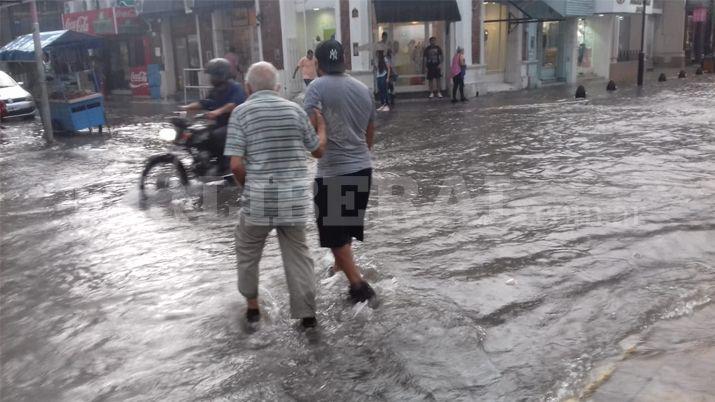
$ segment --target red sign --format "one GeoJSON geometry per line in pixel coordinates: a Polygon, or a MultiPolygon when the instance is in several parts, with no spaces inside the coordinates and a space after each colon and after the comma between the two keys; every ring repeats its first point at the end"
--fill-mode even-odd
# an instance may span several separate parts
{"type": "Polygon", "coordinates": [[[74,31],[92,34],[115,35],[119,33],[126,33],[135,32],[139,25],[139,21],[135,9],[128,7],[118,7],[116,8],[108,8],[72,13],[63,14],[63,28],[74,31]]]}
{"type": "Polygon", "coordinates": [[[147,68],[145,65],[140,67],[136,67],[130,68],[130,87],[134,96],[150,96],[150,93],[148,79],[147,68]]]}
{"type": "Polygon", "coordinates": [[[696,9],[693,12],[693,17],[692,21],[695,22],[706,22],[707,20],[708,9],[701,7],[696,9]]]}

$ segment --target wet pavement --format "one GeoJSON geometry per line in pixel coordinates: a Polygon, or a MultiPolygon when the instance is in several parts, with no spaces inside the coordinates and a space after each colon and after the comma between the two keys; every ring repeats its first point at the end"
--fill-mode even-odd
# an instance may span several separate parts
{"type": "Polygon", "coordinates": [[[329,262],[311,227],[310,239],[317,265],[319,332],[303,333],[289,317],[285,282],[275,237],[268,242],[261,268],[261,295],[265,318],[257,332],[247,331],[241,320],[244,305],[237,292],[232,245],[236,203],[198,205],[193,197],[177,197],[169,203],[141,204],[136,184],[145,158],[166,148],[156,136],[169,105],[111,103],[111,134],[61,137],[58,145],[46,147],[35,129],[21,122],[7,124],[0,136],[0,164],[2,247],[0,352],[2,365],[1,400],[464,400],[708,400],[714,392],[698,378],[712,379],[715,280],[715,76],[704,76],[607,94],[599,82],[591,84],[589,101],[572,101],[572,89],[563,87],[488,96],[453,106],[446,101],[409,101],[380,117],[375,159],[377,189],[372,194],[367,240],[355,253],[381,298],[379,307],[354,310],[346,300],[346,282],[322,275],[329,262]],[[669,375],[687,362],[699,375],[669,375]]]}

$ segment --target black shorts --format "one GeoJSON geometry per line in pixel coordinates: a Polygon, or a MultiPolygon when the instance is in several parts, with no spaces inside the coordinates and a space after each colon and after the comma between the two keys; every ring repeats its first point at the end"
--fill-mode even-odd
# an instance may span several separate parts
{"type": "Polygon", "coordinates": [[[428,65],[427,68],[427,78],[428,80],[441,78],[441,70],[439,65],[428,65]]]}
{"type": "Polygon", "coordinates": [[[353,238],[364,241],[364,220],[370,193],[372,177],[372,169],[365,169],[354,173],[334,177],[316,178],[315,194],[314,198],[316,219],[321,247],[330,248],[338,248],[351,243],[353,238]]]}

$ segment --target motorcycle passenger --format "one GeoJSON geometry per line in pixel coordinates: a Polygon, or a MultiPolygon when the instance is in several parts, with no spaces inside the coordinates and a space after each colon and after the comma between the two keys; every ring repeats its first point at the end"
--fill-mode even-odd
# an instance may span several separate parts
{"type": "Polygon", "coordinates": [[[212,156],[217,157],[219,162],[219,171],[222,172],[228,168],[227,158],[223,157],[226,138],[228,121],[234,108],[245,101],[246,96],[242,86],[232,79],[232,66],[229,61],[223,58],[214,58],[207,63],[205,70],[210,77],[212,88],[207,98],[181,107],[182,110],[193,111],[208,110],[205,117],[215,121],[216,125],[212,130],[209,137],[209,150],[212,156]]]}

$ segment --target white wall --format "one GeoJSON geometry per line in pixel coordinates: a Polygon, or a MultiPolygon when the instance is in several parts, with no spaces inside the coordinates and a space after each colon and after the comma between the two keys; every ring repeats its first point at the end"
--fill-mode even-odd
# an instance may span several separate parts
{"type": "MultiPolygon", "coordinates": [[[[371,39],[370,34],[371,36],[369,13],[368,9],[369,3],[363,0],[349,0],[350,14],[350,37],[352,42],[356,42],[360,45],[369,43],[371,39]],[[358,9],[358,18],[352,18],[352,9],[358,9]]],[[[359,56],[352,55],[352,71],[366,71],[370,70],[369,62],[370,54],[369,50],[359,51],[359,56]]],[[[352,44],[343,44],[350,47],[352,53],[352,44]]]]}
{"type": "MultiPolygon", "coordinates": [[[[513,29],[511,33],[507,32],[506,60],[505,77],[505,82],[516,85],[519,89],[524,86],[522,74],[522,39],[524,24],[518,24],[515,29],[513,29]]],[[[510,6],[510,12],[520,19],[521,14],[510,6]]]]}
{"type": "Polygon", "coordinates": [[[678,62],[684,58],[684,53],[683,44],[684,40],[685,6],[685,0],[669,0],[665,1],[663,15],[656,17],[655,23],[654,52],[654,56],[661,58],[663,62],[669,63],[674,59],[678,62]]]}
{"type": "Polygon", "coordinates": [[[567,83],[571,84],[577,82],[577,66],[578,44],[578,36],[577,32],[578,26],[578,22],[577,18],[568,18],[560,23],[560,29],[559,34],[561,37],[561,47],[559,50],[560,66],[560,78],[564,79],[567,83]]]}
{"type": "Polygon", "coordinates": [[[171,25],[169,17],[163,17],[161,24],[161,32],[162,62],[164,65],[164,73],[162,77],[161,88],[162,96],[166,97],[171,96],[176,93],[176,82],[175,67],[173,43],[171,25]]]}
{"type": "Polygon", "coordinates": [[[457,1],[461,17],[461,21],[455,23],[454,34],[451,36],[454,38],[453,47],[455,50],[458,45],[465,49],[465,57],[467,65],[473,64],[472,57],[472,0],[459,0],[457,1]]]}
{"type": "Polygon", "coordinates": [[[590,28],[593,40],[592,55],[592,61],[593,73],[601,77],[609,78],[612,50],[614,34],[614,21],[618,18],[612,15],[610,16],[588,18],[587,22],[590,28]]]}

